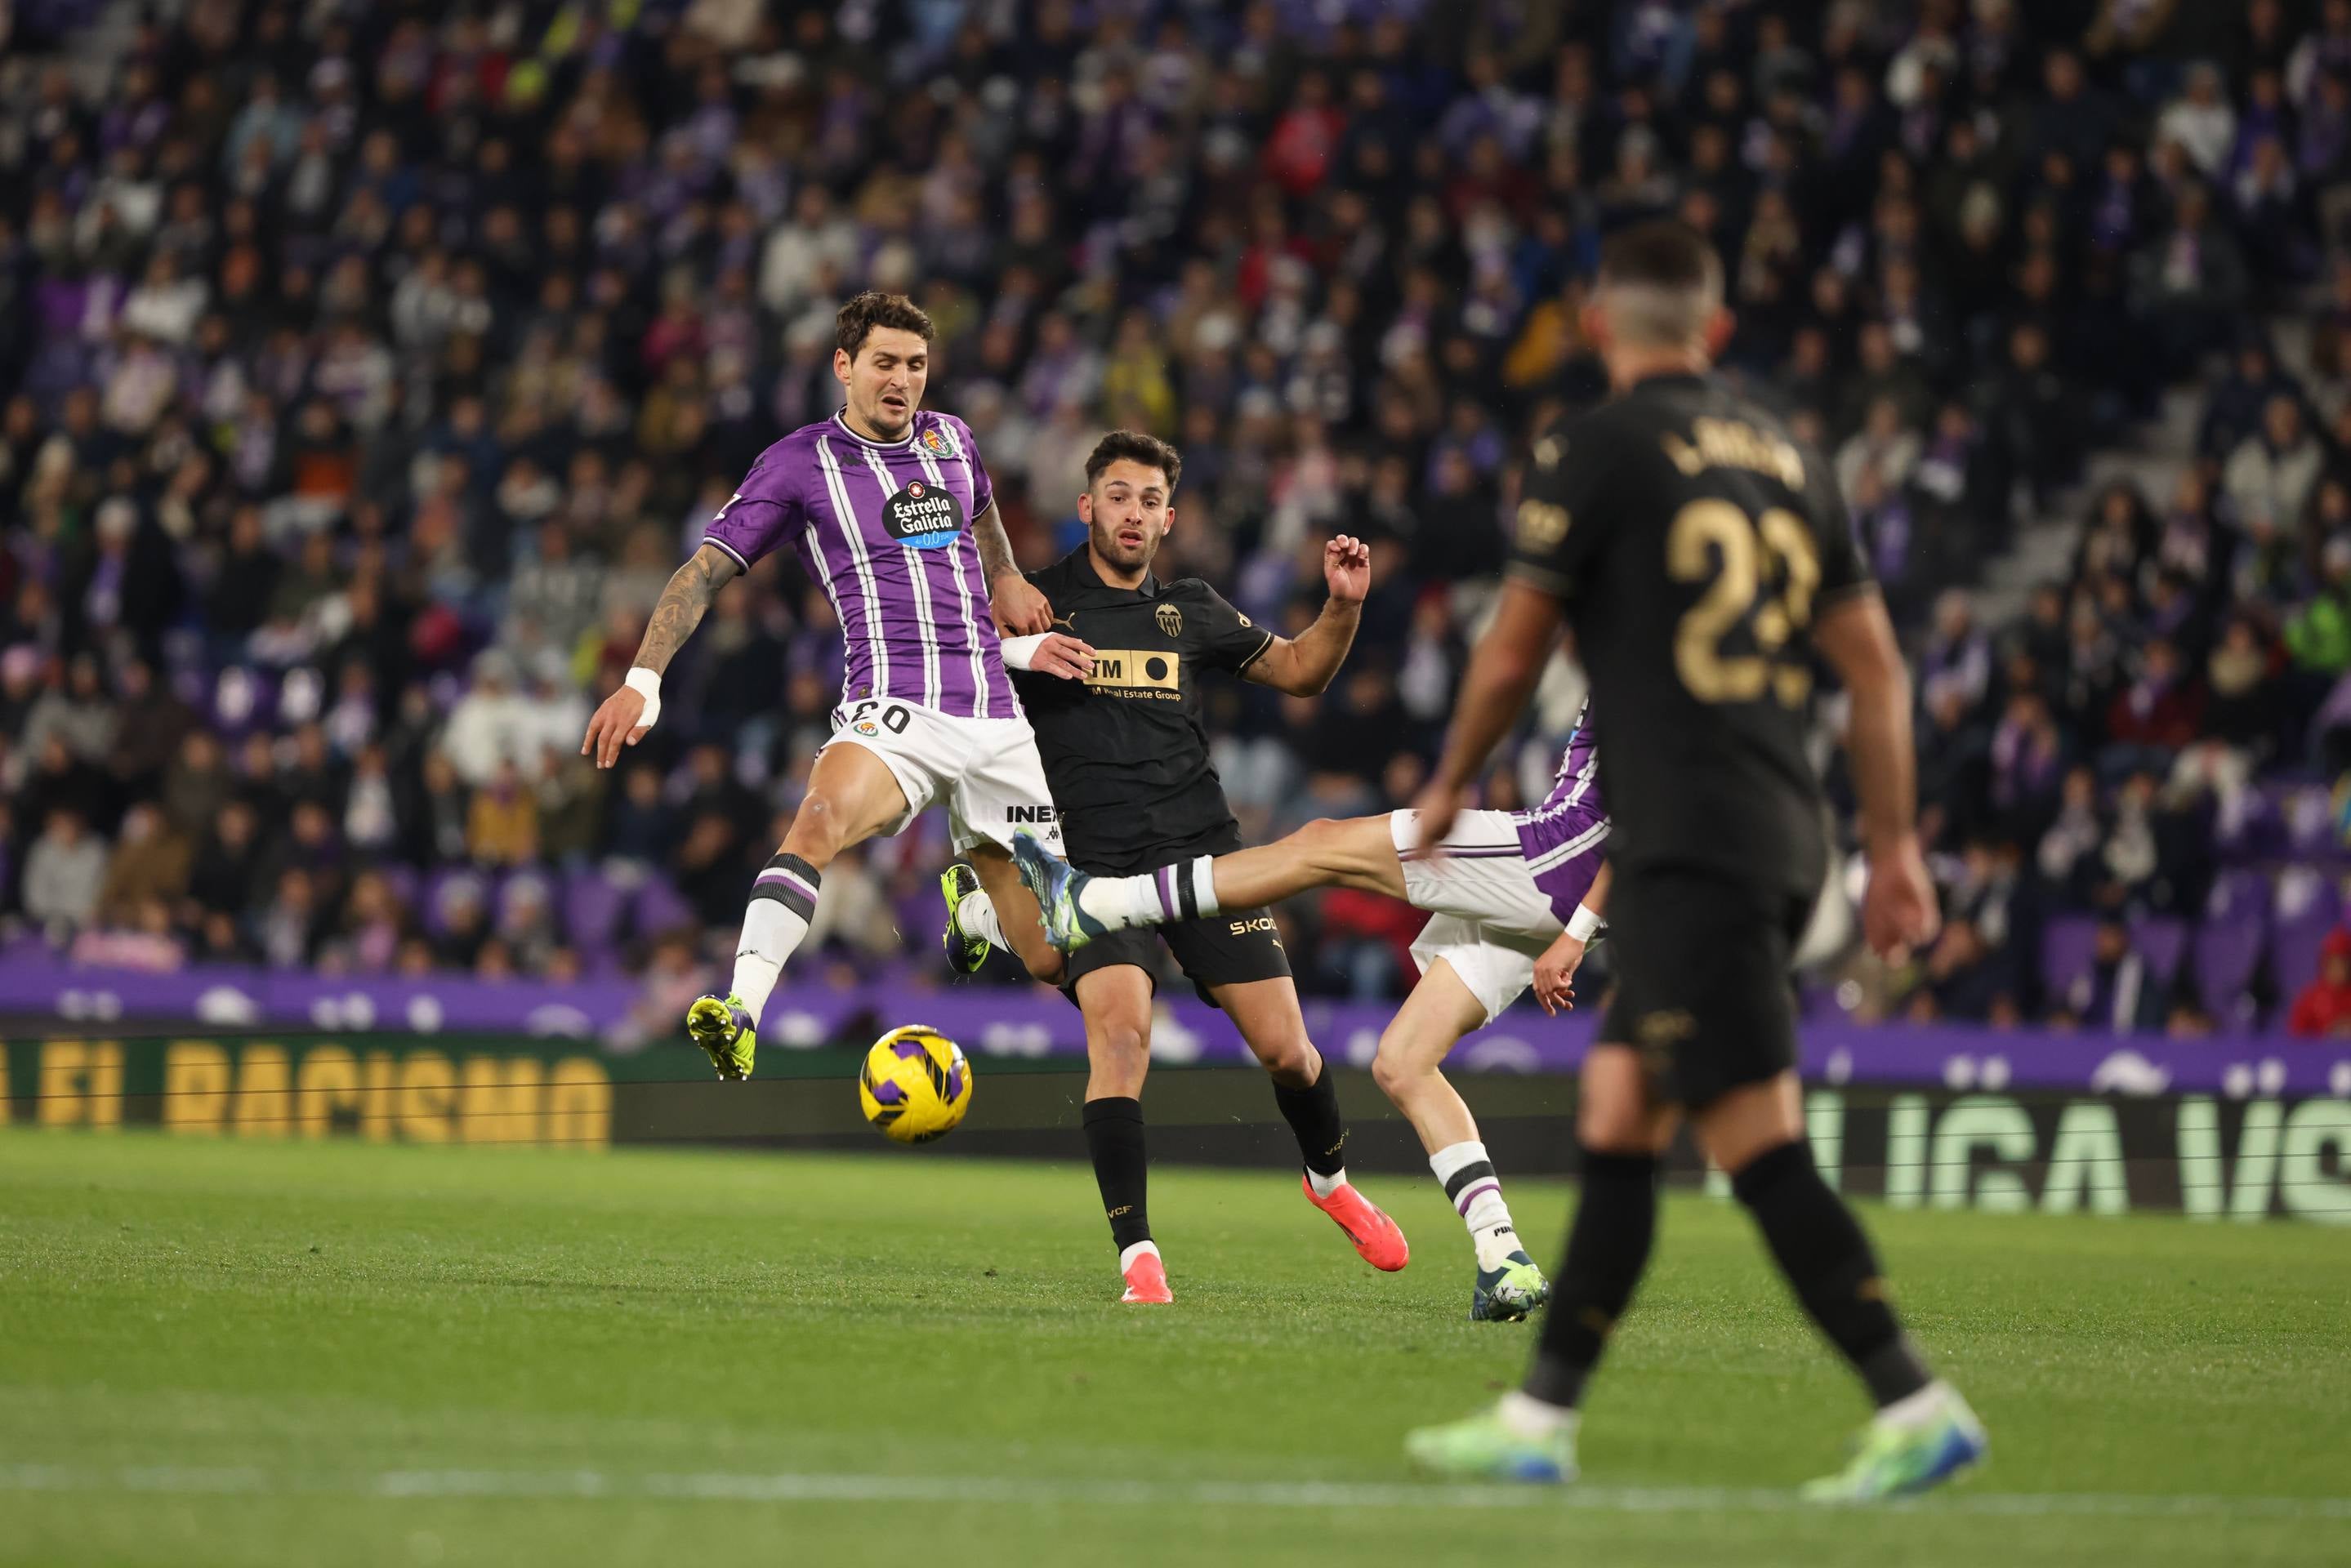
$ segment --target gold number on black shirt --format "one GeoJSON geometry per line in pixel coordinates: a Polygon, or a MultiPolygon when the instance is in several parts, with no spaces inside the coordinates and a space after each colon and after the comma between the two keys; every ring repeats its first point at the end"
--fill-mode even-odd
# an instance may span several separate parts
{"type": "Polygon", "coordinates": [[[1675,635],[1675,666],[1685,687],[1698,699],[1709,703],[1756,701],[1770,685],[1783,704],[1796,707],[1811,691],[1811,670],[1800,662],[1782,662],[1777,656],[1793,633],[1807,627],[1821,570],[1813,540],[1801,517],[1783,508],[1768,509],[1756,520],[1726,500],[1706,499],[1689,503],[1676,515],[1667,536],[1667,569],[1676,581],[1708,584],[1705,593],[1681,619],[1675,635]],[[1721,645],[1728,633],[1750,615],[1759,654],[1726,655],[1721,645]],[[1757,598],[1768,587],[1771,591],[1759,607],[1757,598]]]}

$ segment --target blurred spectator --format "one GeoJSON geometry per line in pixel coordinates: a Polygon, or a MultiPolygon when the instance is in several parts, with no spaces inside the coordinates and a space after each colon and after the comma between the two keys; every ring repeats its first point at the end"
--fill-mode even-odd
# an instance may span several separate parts
{"type": "Polygon", "coordinates": [[[2293,1003],[2287,1024],[2289,1033],[2308,1038],[2351,1035],[2351,932],[2339,928],[2328,933],[2323,944],[2320,971],[2293,1003]]]}
{"type": "Polygon", "coordinates": [[[2229,456],[2222,481],[2239,524],[2259,542],[2296,530],[2326,462],[2325,451],[2304,426],[2300,405],[2290,394],[2274,393],[2263,407],[2261,429],[2240,442],[2229,456]]]}
{"type": "Polygon", "coordinates": [[[126,812],[114,852],[107,866],[95,912],[97,919],[113,925],[131,925],[138,913],[151,903],[175,904],[185,890],[190,877],[193,854],[189,841],[168,822],[158,806],[142,801],[126,812]]]}
{"type": "Polygon", "coordinates": [[[440,744],[461,782],[475,789],[488,785],[503,767],[519,763],[523,757],[524,734],[533,724],[526,700],[516,691],[518,673],[512,657],[495,650],[480,655],[474,663],[471,687],[451,712],[440,744]]]}
{"type": "Polygon", "coordinates": [[[49,811],[43,831],[32,844],[25,862],[22,900],[26,915],[54,931],[69,932],[89,924],[97,911],[108,859],[105,845],[90,836],[80,812],[66,805],[49,811]]]}
{"type": "Polygon", "coordinates": [[[488,784],[475,792],[469,809],[465,836],[469,854],[476,864],[487,867],[515,867],[536,859],[539,842],[536,797],[524,785],[518,767],[510,758],[499,761],[488,784]]]}
{"type": "Polygon", "coordinates": [[[2127,927],[2118,919],[2105,919],[2096,927],[2092,966],[2074,981],[2061,999],[2056,1019],[2066,1025],[2095,1033],[2119,1035],[2152,1032],[2162,1026],[2167,1010],[2143,958],[2133,946],[2127,927]]]}

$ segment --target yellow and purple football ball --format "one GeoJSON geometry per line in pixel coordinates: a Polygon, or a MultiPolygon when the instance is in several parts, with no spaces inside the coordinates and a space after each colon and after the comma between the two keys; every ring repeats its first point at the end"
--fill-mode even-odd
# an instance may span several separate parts
{"type": "Polygon", "coordinates": [[[866,1118],[894,1141],[911,1145],[930,1142],[954,1129],[964,1118],[972,1097],[973,1070],[959,1046],[929,1026],[915,1024],[894,1029],[872,1045],[859,1073],[859,1098],[866,1118]]]}

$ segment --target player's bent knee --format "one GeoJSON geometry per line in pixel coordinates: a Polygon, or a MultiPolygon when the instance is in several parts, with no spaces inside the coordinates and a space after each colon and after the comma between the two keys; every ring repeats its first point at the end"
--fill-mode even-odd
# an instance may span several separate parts
{"type": "Polygon", "coordinates": [[[1395,1045],[1391,1037],[1384,1037],[1371,1067],[1374,1083],[1389,1099],[1399,1103],[1439,1076],[1438,1067],[1442,1054],[1431,1054],[1409,1045],[1395,1045]]]}
{"type": "Polygon", "coordinates": [[[1577,1137],[1582,1147],[1594,1152],[1626,1155],[1645,1155],[1654,1152],[1657,1116],[1645,1102],[1622,1096],[1586,1092],[1579,1105],[1576,1120],[1577,1137]]]}
{"type": "Polygon", "coordinates": [[[1137,1080],[1148,1060],[1148,1025],[1122,1018],[1090,1023],[1088,1033],[1089,1054],[1093,1058],[1098,1073],[1106,1065],[1133,1068],[1137,1080]]]}
{"type": "Polygon", "coordinates": [[[847,831],[846,815],[833,801],[824,795],[812,794],[804,799],[797,810],[781,848],[810,862],[819,871],[841,852],[847,831]]]}
{"type": "Polygon", "coordinates": [[[1314,1081],[1317,1060],[1315,1048],[1302,1033],[1293,1036],[1286,1035],[1269,1040],[1250,1040],[1248,1044],[1262,1067],[1278,1079],[1294,1080],[1297,1086],[1303,1086],[1314,1081]]]}

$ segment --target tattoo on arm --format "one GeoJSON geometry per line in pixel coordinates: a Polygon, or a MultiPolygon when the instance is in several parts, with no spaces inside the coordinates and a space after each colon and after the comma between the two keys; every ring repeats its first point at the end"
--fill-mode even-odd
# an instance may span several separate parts
{"type": "Polygon", "coordinates": [[[973,523],[973,533],[985,578],[991,583],[1001,574],[1019,570],[998,509],[992,502],[973,523]]]}
{"type": "Polygon", "coordinates": [[[695,629],[720,587],[738,574],[740,568],[721,550],[706,545],[699,549],[674,574],[656,604],[633,664],[663,674],[679,649],[695,629]]]}

